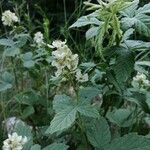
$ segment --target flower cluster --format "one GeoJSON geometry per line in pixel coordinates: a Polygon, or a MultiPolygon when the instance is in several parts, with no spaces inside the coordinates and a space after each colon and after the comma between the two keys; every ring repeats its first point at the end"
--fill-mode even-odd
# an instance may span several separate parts
{"type": "Polygon", "coordinates": [[[66,44],[66,41],[62,42],[64,41],[57,40],[53,42],[52,45],[47,45],[51,48],[56,48],[56,50],[52,52],[53,59],[52,64],[52,66],[56,67],[57,69],[56,73],[55,71],[55,76],[58,77],[61,75],[63,75],[67,70],[72,73],[75,73],[76,80],[79,82],[87,82],[88,80],[88,74],[86,73],[87,74],[82,74],[80,69],[76,69],[78,68],[79,58],[77,54],[73,54],[69,48],[66,44]]]}
{"type": "Polygon", "coordinates": [[[39,47],[43,45],[41,44],[44,44],[43,40],[44,40],[43,34],[39,31],[40,32],[35,33],[34,36],[34,41],[39,47]]]}
{"type": "Polygon", "coordinates": [[[12,24],[18,22],[19,22],[19,20],[17,16],[16,16],[14,12],[13,14],[10,10],[6,10],[6,11],[2,13],[2,19],[3,25],[10,26],[14,25],[12,24]]]}
{"type": "Polygon", "coordinates": [[[145,74],[141,73],[138,72],[136,76],[134,78],[133,76],[132,86],[135,88],[142,89],[146,89],[144,88],[150,87],[150,82],[147,78],[145,74]]]}
{"type": "Polygon", "coordinates": [[[24,145],[27,141],[27,137],[25,136],[26,137],[19,136],[15,131],[11,136],[9,133],[8,138],[9,139],[7,139],[3,142],[3,146],[2,149],[5,150],[22,150],[24,145]]]}
{"type": "Polygon", "coordinates": [[[55,71],[55,76],[57,77],[64,73],[66,69],[67,70],[70,70],[68,71],[73,72],[77,69],[79,58],[78,60],[78,55],[76,54],[72,54],[71,50],[69,48],[66,44],[66,41],[64,42],[57,40],[52,43],[51,48],[56,48],[56,50],[52,52],[52,54],[53,58],[54,58],[52,62],[52,66],[55,66],[57,69],[56,73],[55,71]]]}

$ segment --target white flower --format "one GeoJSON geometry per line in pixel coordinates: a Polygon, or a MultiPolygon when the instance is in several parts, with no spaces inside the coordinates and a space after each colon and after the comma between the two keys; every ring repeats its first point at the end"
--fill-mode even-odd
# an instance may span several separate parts
{"type": "Polygon", "coordinates": [[[146,75],[142,73],[139,73],[139,71],[135,77],[133,77],[132,85],[135,89],[136,88],[143,90],[148,87],[150,87],[150,81],[148,80],[147,79],[146,75]]]}
{"type": "Polygon", "coordinates": [[[66,42],[66,39],[63,43],[61,40],[56,40],[52,42],[52,45],[50,45],[52,49],[53,48],[58,48],[56,49],[61,48],[64,46],[65,46],[66,42]]]}
{"type": "Polygon", "coordinates": [[[67,65],[68,69],[72,70],[76,70],[78,65],[79,59],[78,55],[76,54],[70,56],[69,63],[67,65]]]}
{"type": "Polygon", "coordinates": [[[150,86],[150,81],[148,80],[144,80],[143,83],[146,87],[150,86]]]}
{"type": "Polygon", "coordinates": [[[70,49],[66,46],[62,47],[61,49],[57,49],[57,50],[52,52],[52,55],[55,57],[53,58],[60,59],[58,60],[64,59],[72,55],[72,53],[70,49]]]}
{"type": "Polygon", "coordinates": [[[135,81],[142,81],[146,80],[146,75],[142,73],[139,73],[138,71],[137,75],[132,79],[135,81]]]}
{"type": "Polygon", "coordinates": [[[76,74],[76,79],[77,81],[82,83],[83,82],[87,82],[88,80],[88,74],[86,73],[87,74],[82,74],[80,69],[77,69],[76,74]]]}
{"type": "Polygon", "coordinates": [[[27,137],[25,136],[26,137],[19,136],[15,131],[11,136],[9,133],[8,138],[9,139],[7,139],[3,142],[3,146],[2,149],[5,150],[22,150],[24,145],[27,141],[27,137]]]}
{"type": "Polygon", "coordinates": [[[6,10],[6,11],[2,13],[2,19],[3,25],[10,26],[14,24],[12,23],[19,22],[19,20],[17,16],[16,16],[14,12],[13,14],[10,10],[6,10]]]}
{"type": "Polygon", "coordinates": [[[66,44],[66,40],[65,42],[60,41],[56,40],[58,41],[54,41],[52,44],[53,48],[56,48],[56,50],[52,52],[52,55],[54,59],[52,62],[52,66],[55,66],[57,68],[57,72],[56,70],[55,74],[57,77],[64,73],[66,69],[72,72],[73,71],[75,71],[78,65],[78,60],[79,62],[78,55],[76,54],[72,54],[71,50],[69,48],[66,44]]]}
{"type": "Polygon", "coordinates": [[[40,46],[45,43],[43,41],[44,39],[43,34],[40,32],[38,32],[34,34],[34,40],[36,44],[37,42],[38,46],[40,46]]]}

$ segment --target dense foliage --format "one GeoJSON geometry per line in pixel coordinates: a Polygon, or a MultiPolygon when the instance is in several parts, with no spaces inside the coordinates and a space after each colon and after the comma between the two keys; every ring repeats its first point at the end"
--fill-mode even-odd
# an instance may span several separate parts
{"type": "Polygon", "coordinates": [[[51,2],[52,6],[47,6],[48,1],[37,1],[35,5],[30,1],[14,0],[5,2],[2,0],[0,3],[1,10],[0,49],[0,54],[1,58],[0,63],[0,147],[4,150],[72,150],[150,150],[150,39],[150,3],[145,1],[133,0],[110,0],[104,1],[100,0],[94,1],[71,0],[69,1],[63,0],[60,2],[51,2]]]}

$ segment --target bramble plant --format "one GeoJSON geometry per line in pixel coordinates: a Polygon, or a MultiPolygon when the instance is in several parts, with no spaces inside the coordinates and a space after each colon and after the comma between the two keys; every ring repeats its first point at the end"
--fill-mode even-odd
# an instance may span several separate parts
{"type": "MultiPolygon", "coordinates": [[[[2,14],[1,18],[3,31],[0,40],[1,57],[0,72],[0,122],[0,146],[2,150],[87,150],[150,150],[150,60],[150,44],[149,40],[150,36],[150,2],[142,6],[138,0],[131,1],[127,0],[106,0],[108,1],[97,0],[97,2],[85,1],[83,9],[87,10],[86,15],[82,16],[74,23],[71,26],[67,24],[67,16],[65,12],[65,28],[67,27],[67,33],[63,34],[63,40],[51,37],[49,26],[50,22],[41,8],[38,8],[43,15],[43,24],[40,24],[42,30],[38,30],[32,23],[29,13],[20,14],[17,5],[14,11],[4,10],[1,6],[2,14]],[[80,44],[81,41],[75,41],[74,36],[71,36],[71,32],[81,27],[85,33],[86,41],[80,44]],[[82,52],[78,51],[83,44],[82,52]],[[83,50],[87,45],[87,51],[83,50]]],[[[81,31],[76,31],[78,35],[81,31]]],[[[66,9],[64,4],[64,11],[66,9]]]]}

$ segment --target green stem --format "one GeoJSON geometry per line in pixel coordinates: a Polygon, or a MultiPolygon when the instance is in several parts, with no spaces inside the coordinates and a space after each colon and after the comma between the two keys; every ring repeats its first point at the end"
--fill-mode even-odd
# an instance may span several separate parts
{"type": "Polygon", "coordinates": [[[47,70],[45,69],[46,70],[45,73],[45,80],[46,92],[46,97],[47,109],[48,111],[48,102],[49,94],[49,90],[48,77],[47,70]]]}
{"type": "Polygon", "coordinates": [[[11,58],[11,61],[13,65],[13,71],[15,79],[15,84],[17,91],[19,87],[18,82],[17,75],[15,67],[15,64],[13,58],[11,58]]]}
{"type": "Polygon", "coordinates": [[[67,22],[67,18],[66,11],[66,0],[63,0],[64,10],[64,16],[65,24],[67,22]]]}
{"type": "MultiPolygon", "coordinates": [[[[86,150],[90,150],[90,146],[89,146],[87,137],[85,131],[85,127],[84,122],[83,122],[81,117],[80,114],[81,113],[78,113],[79,119],[78,117],[79,122],[80,123],[78,123],[81,131],[81,135],[83,138],[85,142],[86,146],[86,150]]],[[[79,103],[80,100],[79,95],[78,89],[77,87],[76,92],[77,102],[79,103]]]]}

